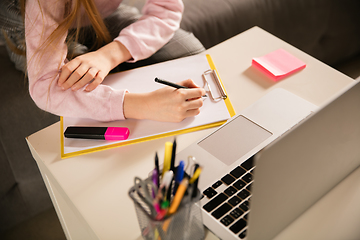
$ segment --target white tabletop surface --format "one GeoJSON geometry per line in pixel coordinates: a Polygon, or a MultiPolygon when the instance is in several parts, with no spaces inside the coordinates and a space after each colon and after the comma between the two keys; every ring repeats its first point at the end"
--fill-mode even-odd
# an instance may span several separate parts
{"type": "MultiPolygon", "coordinates": [[[[43,175],[48,178],[56,195],[61,196],[58,203],[66,203],[74,217],[85,226],[83,233],[98,239],[141,239],[140,232],[133,203],[128,196],[128,190],[133,184],[133,176],[145,177],[153,167],[155,151],[163,157],[165,141],[173,141],[172,137],[159,139],[66,159],[60,159],[60,124],[56,123],[26,138],[43,175]]],[[[213,60],[236,112],[236,114],[273,89],[280,87],[292,92],[317,105],[321,105],[334,94],[354,80],[348,77],[257,27],[255,27],[224,42],[206,51],[210,54],[213,60]],[[283,48],[307,64],[306,68],[297,73],[278,82],[273,82],[251,67],[251,58],[264,55],[279,48],[283,48]]],[[[191,143],[214,130],[212,129],[177,136],[177,150],[181,151],[191,143]]],[[[206,239],[217,239],[213,235],[209,234],[206,239]]],[[[67,223],[68,227],[71,231],[71,223],[67,223]]],[[[289,239],[287,235],[280,239],[289,239]]],[[[80,235],[82,230],[78,229],[80,235]]]]}

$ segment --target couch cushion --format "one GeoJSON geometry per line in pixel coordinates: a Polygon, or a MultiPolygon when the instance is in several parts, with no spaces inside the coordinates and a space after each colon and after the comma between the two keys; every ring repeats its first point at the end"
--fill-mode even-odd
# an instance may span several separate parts
{"type": "Polygon", "coordinates": [[[360,53],[360,23],[359,19],[360,5],[360,1],[348,0],[278,0],[274,1],[266,0],[183,0],[185,5],[185,9],[181,27],[186,30],[191,31],[203,44],[207,48],[211,47],[254,26],[258,26],[324,62],[332,65],[347,59],[360,53]]]}

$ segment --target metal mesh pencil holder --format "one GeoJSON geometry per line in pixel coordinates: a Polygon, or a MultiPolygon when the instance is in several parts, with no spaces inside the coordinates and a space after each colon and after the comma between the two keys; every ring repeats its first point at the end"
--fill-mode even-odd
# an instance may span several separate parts
{"type": "Polygon", "coordinates": [[[138,192],[133,186],[129,191],[129,197],[133,200],[142,236],[146,240],[154,239],[159,240],[200,240],[204,239],[205,235],[202,219],[201,209],[199,199],[200,201],[200,191],[195,198],[191,199],[189,197],[187,202],[185,197],[176,213],[161,220],[156,220],[152,213],[150,208],[146,202],[140,197],[138,192]]]}

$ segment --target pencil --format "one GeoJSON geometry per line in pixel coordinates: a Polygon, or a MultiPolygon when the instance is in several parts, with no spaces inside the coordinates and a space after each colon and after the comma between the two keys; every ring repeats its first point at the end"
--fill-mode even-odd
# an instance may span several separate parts
{"type": "MultiPolygon", "coordinates": [[[[170,170],[174,172],[175,172],[175,168],[174,164],[175,164],[176,146],[176,140],[175,138],[172,146],[172,149],[170,165],[170,170]]],[[[170,201],[171,200],[172,184],[170,184],[169,187],[167,194],[166,199],[170,201]]]]}
{"type": "Polygon", "coordinates": [[[163,177],[165,173],[170,170],[171,163],[171,159],[173,143],[171,142],[167,142],[166,141],[165,146],[164,160],[163,167],[162,175],[163,177]]]}
{"type": "Polygon", "coordinates": [[[192,177],[190,178],[189,183],[191,184],[195,182],[198,178],[202,170],[201,166],[200,168],[199,166],[195,171],[192,177]]]}
{"type": "Polygon", "coordinates": [[[181,182],[178,188],[171,204],[169,209],[168,214],[170,215],[176,212],[179,206],[187,188],[189,182],[187,178],[184,178],[181,182]]]}
{"type": "MultiPolygon", "coordinates": [[[[193,184],[193,187],[191,197],[192,199],[196,197],[197,193],[198,184],[199,178],[199,176],[195,176],[196,178],[196,179],[193,184]]],[[[199,167],[199,164],[195,164],[194,173],[194,175],[199,167]]]]}

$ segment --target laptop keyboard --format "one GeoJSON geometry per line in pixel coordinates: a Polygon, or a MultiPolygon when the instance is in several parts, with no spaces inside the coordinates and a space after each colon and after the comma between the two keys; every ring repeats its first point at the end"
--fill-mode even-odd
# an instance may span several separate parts
{"type": "Polygon", "coordinates": [[[219,221],[225,226],[229,228],[234,234],[238,235],[240,239],[246,238],[247,225],[247,221],[251,196],[251,187],[253,180],[253,171],[255,167],[254,164],[253,157],[250,158],[224,176],[210,187],[203,191],[203,194],[211,200],[203,206],[203,209],[210,213],[213,217],[219,221]],[[226,187],[225,191],[219,192],[216,189],[220,187],[223,183],[226,187]]]}

